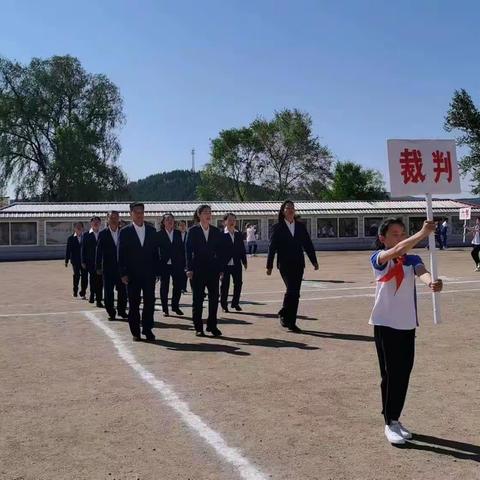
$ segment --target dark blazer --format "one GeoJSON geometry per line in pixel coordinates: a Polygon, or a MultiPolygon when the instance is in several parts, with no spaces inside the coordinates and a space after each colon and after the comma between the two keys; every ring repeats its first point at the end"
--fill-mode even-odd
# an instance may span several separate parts
{"type": "Polygon", "coordinates": [[[160,275],[160,264],[157,233],[154,227],[145,223],[145,238],[143,248],[133,224],[133,223],[122,228],[119,235],[118,260],[120,276],[127,276],[131,279],[147,279],[160,275]]]}
{"type": "Polygon", "coordinates": [[[173,267],[183,271],[185,267],[185,248],[180,231],[175,229],[173,231],[173,242],[171,242],[165,229],[161,229],[157,234],[159,247],[160,261],[161,269],[171,260],[173,267]]]}
{"type": "Polygon", "coordinates": [[[118,266],[118,250],[108,227],[99,233],[96,251],[96,270],[102,270],[103,274],[115,277],[119,275],[118,266]]]}
{"type": "MultiPolygon", "coordinates": [[[[81,259],[81,246],[84,238],[81,238],[81,242],[79,242],[77,237],[73,234],[67,238],[67,243],[65,257],[65,265],[70,261],[72,265],[76,267],[80,267],[82,262],[81,259]]],[[[82,237],[84,237],[83,233],[82,237]]]]}
{"type": "Polygon", "coordinates": [[[267,269],[273,268],[274,255],[277,254],[277,267],[281,269],[297,269],[305,267],[304,250],[314,266],[318,264],[312,241],[305,226],[302,222],[295,220],[295,229],[294,236],[292,236],[284,220],[273,226],[273,231],[270,242],[267,260],[267,269]]]}
{"type": "Polygon", "coordinates": [[[195,271],[207,274],[211,272],[219,273],[224,271],[224,249],[225,241],[224,236],[219,229],[210,224],[208,242],[206,240],[201,225],[198,224],[191,227],[188,231],[185,244],[186,256],[186,271],[195,271]]]}
{"type": "Polygon", "coordinates": [[[234,231],[234,242],[232,242],[231,237],[229,233],[224,233],[225,240],[224,253],[224,262],[226,266],[232,258],[235,266],[242,264],[246,267],[247,265],[247,260],[245,246],[242,234],[238,231],[234,231]]]}
{"type": "Polygon", "coordinates": [[[96,269],[96,252],[97,240],[93,231],[88,233],[84,234],[83,238],[82,247],[82,263],[86,264],[86,269],[90,272],[94,272],[96,269]]]}

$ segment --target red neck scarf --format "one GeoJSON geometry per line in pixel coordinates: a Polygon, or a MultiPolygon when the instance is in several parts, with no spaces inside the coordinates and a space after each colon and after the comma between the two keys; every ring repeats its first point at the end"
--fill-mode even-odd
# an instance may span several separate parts
{"type": "Polygon", "coordinates": [[[395,278],[396,284],[395,295],[400,287],[404,278],[404,273],[403,266],[405,259],[404,255],[397,258],[394,266],[383,276],[377,281],[382,282],[387,282],[395,278]]]}

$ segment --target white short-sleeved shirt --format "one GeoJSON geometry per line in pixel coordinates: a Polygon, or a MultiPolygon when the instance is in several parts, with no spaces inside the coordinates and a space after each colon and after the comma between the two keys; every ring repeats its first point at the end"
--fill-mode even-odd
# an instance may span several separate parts
{"type": "Polygon", "coordinates": [[[385,275],[395,266],[395,262],[391,260],[384,264],[378,265],[378,256],[382,250],[378,250],[371,255],[371,262],[376,282],[375,303],[368,324],[386,326],[400,330],[409,330],[418,327],[417,302],[415,280],[416,275],[415,272],[417,267],[424,264],[422,260],[418,255],[404,255],[404,262],[403,266],[404,278],[397,291],[397,284],[395,278],[385,282],[378,281],[385,275]]]}
{"type": "Polygon", "coordinates": [[[247,239],[246,237],[247,242],[251,242],[256,241],[256,237],[255,235],[256,231],[255,227],[248,227],[246,231],[247,235],[247,239]]]}
{"type": "Polygon", "coordinates": [[[480,225],[476,224],[473,231],[474,232],[474,236],[471,243],[474,245],[480,245],[480,225]]]}

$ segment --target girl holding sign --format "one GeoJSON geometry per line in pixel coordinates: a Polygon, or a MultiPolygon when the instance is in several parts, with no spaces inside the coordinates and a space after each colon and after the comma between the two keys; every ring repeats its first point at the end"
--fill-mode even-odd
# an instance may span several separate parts
{"type": "Polygon", "coordinates": [[[480,273],[480,217],[476,218],[476,223],[474,227],[467,227],[468,230],[474,233],[474,236],[472,240],[472,248],[471,255],[475,263],[475,271],[480,273]]]}
{"type": "Polygon", "coordinates": [[[412,434],[398,421],[403,409],[414,359],[415,332],[418,325],[415,280],[415,275],[435,293],[442,290],[442,280],[434,281],[418,255],[407,255],[407,252],[435,231],[436,225],[434,221],[425,221],[421,230],[407,239],[405,226],[400,219],[388,219],[378,228],[377,249],[370,258],[376,281],[375,301],[369,323],[374,325],[374,335],[381,375],[382,414],[385,420],[385,434],[390,444],[404,444],[406,439],[412,438],[412,434]]]}

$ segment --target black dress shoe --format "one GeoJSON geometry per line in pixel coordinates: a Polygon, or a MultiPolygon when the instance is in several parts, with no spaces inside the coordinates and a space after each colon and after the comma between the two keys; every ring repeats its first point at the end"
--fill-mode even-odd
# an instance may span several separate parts
{"type": "Polygon", "coordinates": [[[133,335],[132,338],[133,341],[135,342],[139,342],[141,341],[141,337],[140,335],[136,336],[138,335],[133,335]]]}
{"type": "Polygon", "coordinates": [[[295,333],[302,333],[302,330],[296,325],[292,325],[288,327],[288,330],[295,333]]]}
{"type": "Polygon", "coordinates": [[[226,313],[230,313],[228,307],[222,307],[223,312],[226,313]]]}
{"type": "Polygon", "coordinates": [[[288,325],[284,317],[282,316],[279,317],[281,326],[285,328],[288,328],[288,325]]]}
{"type": "Polygon", "coordinates": [[[205,333],[202,331],[196,331],[195,335],[198,337],[205,337],[205,333]]]}
{"type": "Polygon", "coordinates": [[[238,305],[233,306],[231,307],[233,308],[237,311],[242,311],[242,308],[238,305]]]}
{"type": "Polygon", "coordinates": [[[73,296],[76,297],[78,297],[78,293],[77,292],[73,292],[73,296]]]}
{"type": "Polygon", "coordinates": [[[163,316],[165,317],[169,317],[169,312],[167,311],[163,311],[163,316]]]}
{"type": "Polygon", "coordinates": [[[145,336],[147,341],[155,341],[156,337],[155,336],[152,332],[148,332],[144,334],[145,336]]]}
{"type": "Polygon", "coordinates": [[[119,316],[123,319],[128,319],[128,314],[125,312],[119,312],[119,316]]]}
{"type": "Polygon", "coordinates": [[[184,315],[183,311],[179,308],[175,308],[177,309],[172,309],[174,313],[175,313],[180,316],[184,315]]]}
{"type": "Polygon", "coordinates": [[[93,304],[94,302],[95,304],[95,300],[92,298],[90,298],[89,301],[89,303],[93,304]]]}
{"type": "Polygon", "coordinates": [[[222,335],[222,333],[217,327],[213,327],[215,328],[210,329],[210,331],[213,337],[218,337],[222,335]]]}

